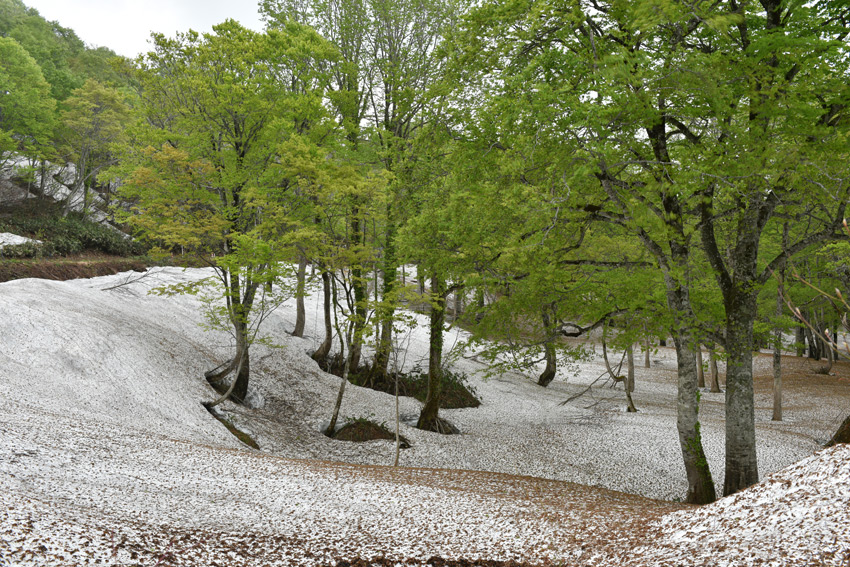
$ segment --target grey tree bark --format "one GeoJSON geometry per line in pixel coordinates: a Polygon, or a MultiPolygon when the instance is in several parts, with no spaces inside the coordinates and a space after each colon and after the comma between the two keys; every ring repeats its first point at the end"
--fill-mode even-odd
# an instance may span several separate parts
{"type": "Polygon", "coordinates": [[[436,275],[431,277],[431,285],[432,301],[430,319],[429,361],[428,374],[428,386],[426,398],[417,423],[417,428],[430,431],[442,432],[442,427],[439,421],[439,404],[442,391],[442,365],[443,331],[445,312],[445,303],[444,282],[436,275]]]}
{"type": "Polygon", "coordinates": [[[321,274],[323,289],[323,309],[325,332],[325,337],[322,343],[311,356],[317,362],[321,365],[326,365],[332,347],[333,339],[332,309],[331,286],[331,275],[327,270],[323,270],[321,274]]]}
{"type": "Polygon", "coordinates": [[[307,260],[303,255],[299,261],[299,266],[297,274],[296,295],[296,321],[292,335],[296,337],[303,337],[306,319],[305,301],[304,298],[305,292],[307,260]]]}

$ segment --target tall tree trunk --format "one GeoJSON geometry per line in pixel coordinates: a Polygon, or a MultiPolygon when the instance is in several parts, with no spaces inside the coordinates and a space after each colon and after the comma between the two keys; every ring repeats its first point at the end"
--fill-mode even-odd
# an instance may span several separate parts
{"type": "Polygon", "coordinates": [[[303,337],[306,319],[305,300],[305,288],[307,261],[306,257],[302,256],[299,261],[299,266],[297,274],[296,295],[296,320],[294,329],[292,335],[296,337],[303,337]]]}
{"type": "Polygon", "coordinates": [[[391,227],[387,228],[386,241],[384,249],[384,255],[382,300],[378,308],[378,318],[380,322],[380,331],[378,343],[371,372],[373,378],[379,376],[386,376],[392,348],[393,321],[395,310],[393,302],[393,293],[395,289],[398,268],[395,250],[395,230],[391,227]]]}
{"type": "MultiPolygon", "coordinates": [[[[782,421],[782,374],[781,363],[782,333],[781,329],[778,325],[778,321],[783,312],[783,305],[782,274],[780,274],[780,280],[777,292],[776,310],[775,314],[777,318],[777,328],[775,332],[775,342],[773,352],[773,402],[772,421],[782,421]]],[[[787,234],[787,223],[786,225],[786,236],[787,234]]]]}
{"type": "Polygon", "coordinates": [[[726,405],[726,462],[724,488],[724,497],[755,484],[759,480],[757,461],[755,433],[753,378],[752,364],[753,326],[756,315],[756,296],[752,291],[736,291],[726,308],[726,342],[727,362],[725,407],[726,405]]]}
{"type": "Polygon", "coordinates": [[[425,293],[425,276],[424,271],[419,263],[416,266],[416,272],[418,287],[419,295],[424,297],[425,293]]]}
{"type": "Polygon", "coordinates": [[[444,282],[436,275],[431,278],[432,303],[430,317],[429,367],[428,372],[428,386],[426,400],[418,419],[417,428],[430,431],[440,431],[438,420],[439,403],[442,389],[442,363],[443,331],[445,312],[445,305],[444,282]]]}
{"type": "Polygon", "coordinates": [[[706,384],[703,364],[702,345],[698,344],[697,343],[695,351],[697,370],[697,385],[699,389],[705,388],[706,384]]]}
{"type": "Polygon", "coordinates": [[[544,357],[546,362],[546,366],[544,370],[538,378],[538,386],[546,387],[552,382],[556,375],[557,371],[556,351],[552,341],[555,340],[554,331],[551,319],[549,315],[549,305],[543,307],[541,315],[543,325],[544,339],[544,357]]]}
{"type": "Polygon", "coordinates": [[[773,356],[773,400],[772,421],[782,421],[782,380],[781,357],[781,332],[776,332],[776,339],[777,343],[774,347],[773,356]]]}
{"type": "Polygon", "coordinates": [[[848,416],[842,422],[831,439],[827,442],[825,446],[828,447],[841,443],[850,443],[850,416],[848,416]]]}
{"type": "Polygon", "coordinates": [[[644,368],[651,368],[650,359],[651,342],[649,337],[647,337],[644,342],[644,348],[643,346],[644,354],[644,368]]]}
{"type": "Polygon", "coordinates": [[[242,323],[237,326],[236,332],[237,336],[237,351],[236,358],[239,362],[237,367],[238,373],[235,378],[235,382],[230,397],[233,400],[239,403],[244,403],[247,394],[250,372],[250,365],[248,335],[247,323],[242,323]]]}
{"type": "MultiPolygon", "coordinates": [[[[336,330],[342,344],[343,353],[340,357],[344,362],[340,386],[333,410],[331,419],[325,434],[329,437],[333,437],[335,433],[338,419],[350,370],[350,363],[351,357],[344,356],[344,351],[347,347],[350,352],[351,344],[348,333],[343,333],[339,325],[338,319],[336,319],[336,330]]],[[[333,304],[339,310],[335,284],[333,287],[333,304]]]]}
{"type": "Polygon", "coordinates": [[[332,348],[333,338],[332,309],[331,286],[331,278],[330,274],[327,270],[323,270],[321,274],[323,289],[323,310],[325,330],[325,337],[322,343],[316,351],[312,354],[312,358],[322,366],[326,366],[328,357],[332,348]]]}
{"type": "Polygon", "coordinates": [[[801,357],[805,356],[806,348],[806,337],[805,330],[804,326],[800,324],[795,327],[796,356],[801,357]]]}
{"type": "Polygon", "coordinates": [[[709,349],[709,373],[710,391],[713,393],[721,393],[719,382],[719,375],[716,352],[713,344],[709,349]]]}
{"type": "MultiPolygon", "coordinates": [[[[363,275],[363,270],[359,260],[354,263],[351,270],[352,280],[352,285],[355,303],[354,310],[354,325],[352,341],[349,347],[350,368],[352,372],[357,372],[360,365],[365,328],[368,312],[367,280],[363,275]]],[[[353,214],[352,227],[353,245],[357,253],[365,241],[364,230],[359,216],[359,212],[356,208],[353,214]]]]}
{"type": "Polygon", "coordinates": [[[627,400],[627,412],[633,413],[634,412],[638,412],[633,402],[631,394],[635,388],[635,375],[634,352],[633,346],[631,343],[627,350],[627,373],[625,383],[624,383],[627,400]]]}
{"type": "Polygon", "coordinates": [[[807,325],[804,329],[804,332],[808,346],[808,358],[819,361],[821,357],[821,355],[819,342],[807,325]]]}
{"type": "Polygon", "coordinates": [[[696,363],[691,338],[679,330],[674,330],[673,335],[674,345],[677,353],[678,381],[677,416],[677,428],[688,481],[688,490],[686,498],[687,503],[702,504],[716,501],[716,493],[712,477],[702,444],[700,425],[698,419],[698,412],[696,363]]]}

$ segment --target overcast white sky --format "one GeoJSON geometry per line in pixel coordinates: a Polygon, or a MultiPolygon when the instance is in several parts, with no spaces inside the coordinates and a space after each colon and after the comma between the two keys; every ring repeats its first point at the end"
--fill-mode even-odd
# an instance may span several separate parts
{"type": "Polygon", "coordinates": [[[263,27],[258,15],[258,0],[24,0],[25,4],[38,10],[45,19],[58,22],[63,26],[73,29],[81,39],[89,45],[109,47],[119,54],[131,57],[149,50],[148,40],[152,31],[161,32],[171,37],[178,31],[193,29],[200,32],[209,31],[213,25],[230,18],[251,29],[259,30],[263,27]]]}

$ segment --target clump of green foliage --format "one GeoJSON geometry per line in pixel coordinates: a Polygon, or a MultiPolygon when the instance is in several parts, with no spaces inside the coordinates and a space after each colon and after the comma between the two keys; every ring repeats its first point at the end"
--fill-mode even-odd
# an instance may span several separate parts
{"type": "MultiPolygon", "coordinates": [[[[349,379],[354,384],[391,394],[395,394],[396,378],[398,379],[398,389],[399,395],[413,397],[424,404],[427,396],[428,386],[428,375],[416,367],[410,374],[400,374],[389,373],[383,376],[372,375],[366,367],[357,372],[350,374],[349,379]]],[[[442,387],[439,407],[445,409],[475,408],[481,404],[474,389],[471,385],[466,374],[444,369],[442,377],[442,387]]]]}
{"type": "Polygon", "coordinates": [[[41,243],[29,243],[4,247],[0,253],[4,257],[21,258],[65,256],[86,251],[96,252],[125,257],[143,255],[147,250],[144,245],[111,228],[91,221],[78,213],[69,213],[66,217],[55,211],[49,211],[43,214],[13,214],[0,221],[0,232],[9,232],[38,240],[41,243]]]}

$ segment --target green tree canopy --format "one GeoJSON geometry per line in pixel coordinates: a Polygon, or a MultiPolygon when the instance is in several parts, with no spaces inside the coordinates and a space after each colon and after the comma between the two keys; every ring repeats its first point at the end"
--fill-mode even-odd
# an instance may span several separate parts
{"type": "Polygon", "coordinates": [[[48,146],[53,130],[56,103],[49,95],[50,87],[45,80],[37,63],[15,39],[0,36],[0,169],[15,153],[34,158],[45,155],[48,151],[48,146]]]}

